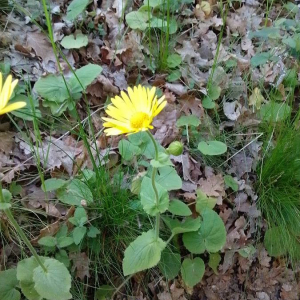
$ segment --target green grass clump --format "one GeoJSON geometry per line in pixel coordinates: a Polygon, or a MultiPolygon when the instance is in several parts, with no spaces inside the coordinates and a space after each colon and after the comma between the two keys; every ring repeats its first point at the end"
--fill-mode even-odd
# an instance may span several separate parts
{"type": "MultiPolygon", "coordinates": [[[[267,152],[258,170],[259,179],[258,186],[259,199],[258,204],[268,225],[268,231],[266,232],[265,245],[270,255],[275,256],[285,255],[288,259],[288,261],[293,263],[300,259],[300,238],[300,165],[300,132],[291,125],[281,125],[280,131],[275,138],[276,142],[273,148],[267,152]]],[[[267,148],[270,148],[268,144],[267,148]]]]}

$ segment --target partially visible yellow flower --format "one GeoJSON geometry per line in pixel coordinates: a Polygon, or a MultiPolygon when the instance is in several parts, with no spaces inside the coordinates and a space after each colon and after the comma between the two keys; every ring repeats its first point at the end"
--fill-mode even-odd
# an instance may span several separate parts
{"type": "Polygon", "coordinates": [[[166,105],[165,97],[163,95],[159,100],[155,94],[156,89],[155,87],[149,88],[145,88],[140,85],[132,89],[128,87],[128,94],[122,91],[121,96],[117,96],[111,99],[112,104],[109,105],[105,111],[112,118],[103,117],[102,119],[106,122],[102,125],[107,128],[103,131],[109,136],[114,135],[135,133],[141,131],[145,131],[149,129],[153,129],[152,122],[154,117],[158,115],[166,105]]]}
{"type": "Polygon", "coordinates": [[[2,85],[2,73],[0,73],[0,115],[22,108],[26,106],[26,102],[21,101],[10,104],[8,104],[8,102],[12,94],[14,89],[16,86],[18,82],[18,80],[14,80],[12,83],[12,77],[10,74],[7,78],[3,86],[2,85]]]}

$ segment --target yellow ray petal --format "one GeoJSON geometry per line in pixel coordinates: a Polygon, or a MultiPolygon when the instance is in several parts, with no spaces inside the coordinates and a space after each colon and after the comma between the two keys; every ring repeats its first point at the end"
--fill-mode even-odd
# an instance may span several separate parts
{"type": "Polygon", "coordinates": [[[153,117],[157,116],[163,109],[166,105],[167,103],[167,101],[165,101],[161,103],[156,109],[153,114],[153,117]]]}
{"type": "Polygon", "coordinates": [[[112,125],[115,125],[119,127],[127,128],[131,128],[129,123],[122,122],[115,119],[110,118],[102,117],[103,120],[107,122],[102,124],[104,125],[102,126],[107,127],[108,127],[112,125]]]}
{"type": "Polygon", "coordinates": [[[126,104],[130,110],[135,111],[136,111],[134,106],[127,94],[123,91],[121,91],[121,96],[126,104]]]}
{"type": "Polygon", "coordinates": [[[13,92],[15,88],[18,83],[18,81],[16,78],[11,84],[10,93],[8,98],[10,99],[13,92]]]}
{"type": "Polygon", "coordinates": [[[107,136],[117,135],[127,133],[125,132],[124,131],[117,128],[108,128],[103,131],[105,132],[107,136]]]}
{"type": "Polygon", "coordinates": [[[104,111],[111,117],[123,122],[127,122],[129,120],[128,116],[129,114],[125,112],[123,111],[125,110],[121,110],[112,105],[109,105],[107,109],[104,111]]]}
{"type": "Polygon", "coordinates": [[[13,76],[9,75],[6,80],[3,86],[0,96],[0,109],[4,108],[6,105],[9,99],[10,90],[11,86],[12,77],[13,76]]]}
{"type": "Polygon", "coordinates": [[[0,109],[0,115],[10,112],[14,110],[16,110],[22,108],[26,106],[26,102],[15,102],[17,103],[13,103],[8,105],[2,109],[0,109]]]}

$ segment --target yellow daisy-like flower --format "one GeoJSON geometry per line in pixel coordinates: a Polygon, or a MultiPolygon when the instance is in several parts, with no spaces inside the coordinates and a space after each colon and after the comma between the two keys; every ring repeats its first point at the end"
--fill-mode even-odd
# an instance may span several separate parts
{"type": "Polygon", "coordinates": [[[107,128],[103,131],[109,136],[114,135],[135,133],[141,131],[145,131],[149,129],[153,129],[152,122],[154,117],[158,115],[166,105],[166,101],[163,95],[159,100],[155,94],[156,89],[155,87],[149,88],[145,88],[140,85],[132,89],[128,87],[128,94],[122,91],[121,96],[117,96],[111,99],[112,104],[109,105],[105,111],[111,118],[103,117],[102,119],[106,122],[102,125],[107,128]]]}
{"type": "Polygon", "coordinates": [[[22,101],[13,103],[12,104],[8,104],[8,102],[12,94],[14,89],[16,86],[18,82],[18,80],[14,80],[12,83],[12,77],[10,74],[7,78],[3,86],[2,85],[2,73],[0,73],[0,115],[22,108],[26,106],[26,102],[22,101]]]}

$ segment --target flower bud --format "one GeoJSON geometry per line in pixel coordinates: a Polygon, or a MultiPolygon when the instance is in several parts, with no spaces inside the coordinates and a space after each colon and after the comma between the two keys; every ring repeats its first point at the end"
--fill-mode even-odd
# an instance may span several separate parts
{"type": "Polygon", "coordinates": [[[182,143],[178,141],[175,141],[171,143],[167,149],[166,149],[168,153],[172,155],[177,156],[181,155],[183,152],[183,145],[182,143]]]}

